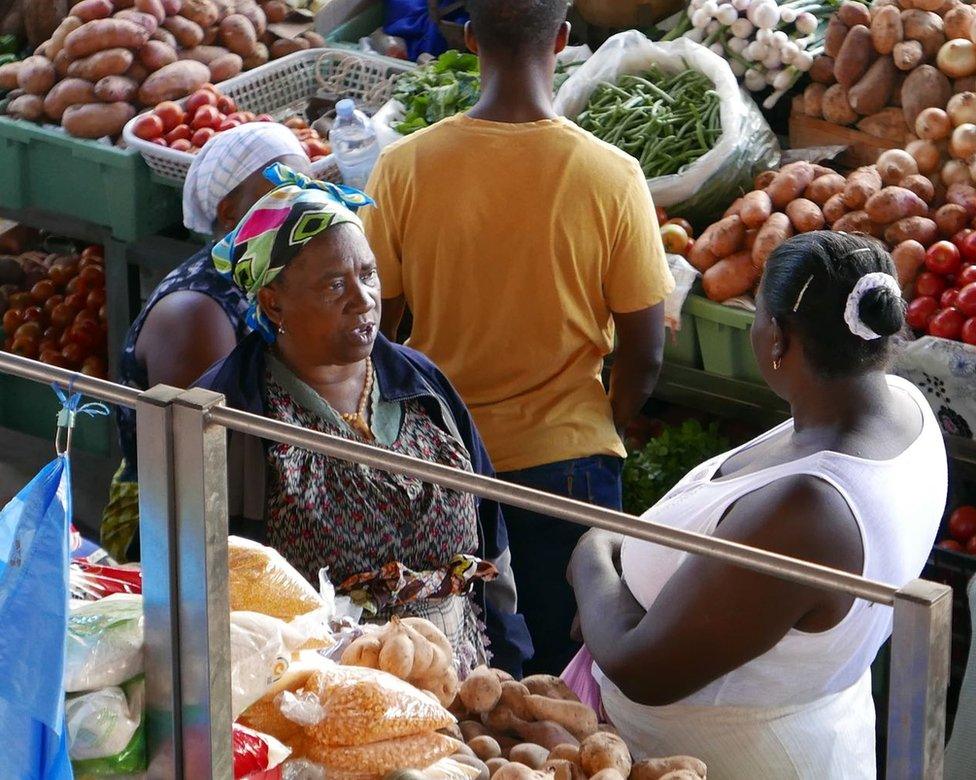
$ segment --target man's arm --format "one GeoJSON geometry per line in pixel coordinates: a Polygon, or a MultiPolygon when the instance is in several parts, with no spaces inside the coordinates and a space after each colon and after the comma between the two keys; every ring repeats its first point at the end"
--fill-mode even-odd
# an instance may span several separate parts
{"type": "Polygon", "coordinates": [[[380,328],[382,333],[391,341],[396,342],[399,328],[405,309],[405,298],[402,294],[392,298],[384,298],[382,301],[382,308],[380,328]]]}
{"type": "Polygon", "coordinates": [[[657,382],[663,360],[665,330],[664,325],[664,304],[660,303],[632,313],[613,315],[618,343],[611,374],[610,387],[610,399],[615,427],[622,436],[627,426],[639,413],[652,394],[657,382]]]}

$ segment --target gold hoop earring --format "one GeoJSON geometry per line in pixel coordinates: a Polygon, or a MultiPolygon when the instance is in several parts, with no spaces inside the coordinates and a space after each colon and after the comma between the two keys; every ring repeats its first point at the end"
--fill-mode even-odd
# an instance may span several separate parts
{"type": "Polygon", "coordinates": [[[285,331],[283,327],[283,324],[279,324],[278,327],[277,331],[279,335],[285,335],[285,331]]]}
{"type": "Polygon", "coordinates": [[[774,371],[778,371],[780,369],[782,362],[781,358],[775,358],[772,362],[772,367],[774,371]]]}

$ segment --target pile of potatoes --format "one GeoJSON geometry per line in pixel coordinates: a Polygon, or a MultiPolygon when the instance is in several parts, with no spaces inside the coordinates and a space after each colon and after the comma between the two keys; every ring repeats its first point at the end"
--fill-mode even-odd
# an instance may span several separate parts
{"type": "Polygon", "coordinates": [[[546,675],[535,675],[518,682],[505,672],[482,666],[475,670],[461,683],[457,698],[450,708],[461,723],[447,733],[464,743],[463,751],[453,756],[454,760],[479,771],[478,780],[676,780],[704,780],[707,771],[704,763],[694,758],[682,756],[634,762],[624,742],[608,725],[599,723],[596,713],[576,696],[560,678],[546,675]]]}
{"type": "Polygon", "coordinates": [[[690,251],[688,261],[702,272],[705,294],[719,302],[754,291],[767,259],[774,250],[794,234],[824,229],[866,234],[883,241],[891,250],[903,290],[911,286],[923,264],[926,249],[938,240],[951,238],[971,225],[976,217],[976,188],[958,183],[938,190],[930,178],[920,174],[915,159],[904,150],[884,151],[875,165],[862,167],[846,175],[806,162],[789,163],[778,172],[766,172],[757,177],[754,190],[732,204],[721,220],[706,229],[690,251]]]}

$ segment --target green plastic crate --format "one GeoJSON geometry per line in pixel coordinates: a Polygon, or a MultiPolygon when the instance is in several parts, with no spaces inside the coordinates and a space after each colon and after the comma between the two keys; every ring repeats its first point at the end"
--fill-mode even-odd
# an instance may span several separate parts
{"type": "Polygon", "coordinates": [[[688,311],[682,312],[680,331],[676,333],[666,328],[665,339],[664,360],[668,363],[690,368],[702,369],[702,357],[698,337],[696,320],[688,311]]]}
{"type": "Polygon", "coordinates": [[[25,121],[0,117],[0,206],[15,210],[33,209],[74,218],[109,229],[120,241],[133,241],[181,222],[181,192],[152,181],[150,171],[137,151],[121,149],[96,142],[73,138],[60,131],[44,128],[25,121]]]}
{"type": "Polygon", "coordinates": [[[384,22],[384,6],[383,2],[378,2],[366,10],[333,29],[325,38],[327,43],[334,46],[357,47],[360,39],[370,36],[373,32],[382,27],[384,22]]]}
{"type": "Polygon", "coordinates": [[[755,315],[743,310],[718,304],[700,296],[692,295],[687,300],[684,311],[695,318],[704,371],[743,381],[764,384],[750,341],[750,330],[755,315]]]}
{"type": "MultiPolygon", "coordinates": [[[[51,440],[53,458],[57,416],[61,405],[51,386],[11,375],[0,374],[0,427],[51,440]]],[[[114,416],[91,417],[87,415],[79,415],[72,436],[72,448],[107,457],[112,454],[112,441],[115,434],[114,416]]]]}

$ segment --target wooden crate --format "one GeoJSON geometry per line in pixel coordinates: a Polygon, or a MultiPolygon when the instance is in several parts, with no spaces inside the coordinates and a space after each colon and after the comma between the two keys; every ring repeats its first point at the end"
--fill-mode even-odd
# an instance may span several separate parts
{"type": "Polygon", "coordinates": [[[794,104],[789,121],[789,140],[791,148],[798,148],[837,145],[848,146],[836,159],[841,166],[851,169],[875,163],[878,156],[886,150],[904,147],[896,141],[867,134],[855,128],[842,126],[830,122],[805,115],[794,104]]]}

